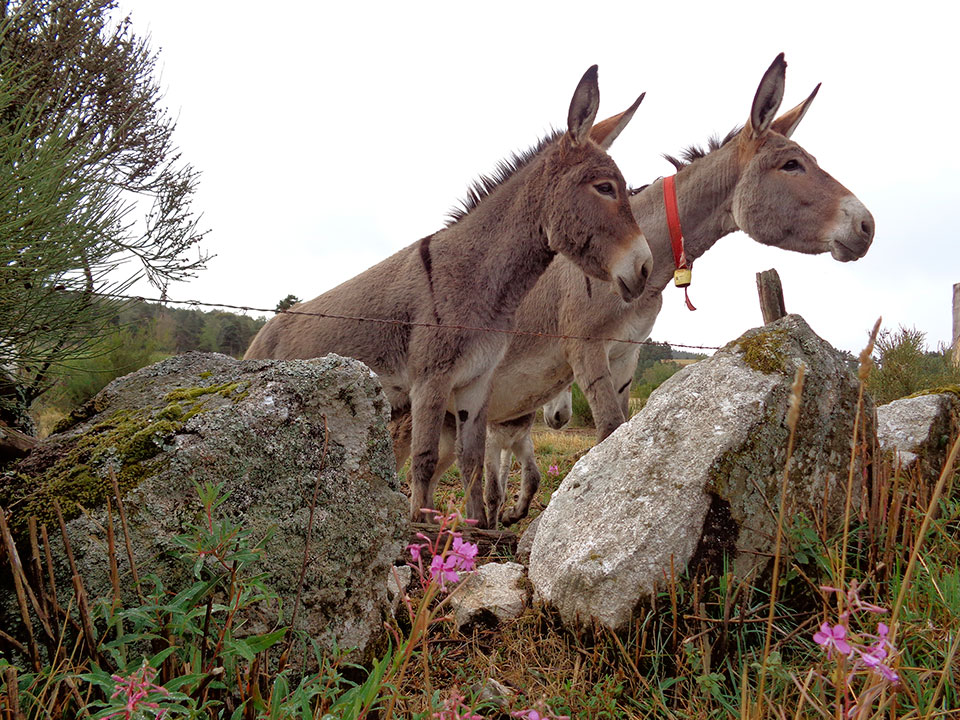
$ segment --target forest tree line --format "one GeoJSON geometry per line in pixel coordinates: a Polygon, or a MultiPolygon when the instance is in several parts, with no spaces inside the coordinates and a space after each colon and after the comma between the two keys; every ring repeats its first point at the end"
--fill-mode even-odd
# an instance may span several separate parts
{"type": "Polygon", "coordinates": [[[240,358],[255,335],[267,320],[264,316],[252,317],[219,310],[206,311],[194,309],[172,307],[156,303],[132,301],[116,307],[95,345],[83,358],[61,363],[52,374],[52,386],[35,404],[33,412],[42,427],[48,425],[45,415],[52,421],[91,398],[112,380],[170,356],[191,351],[216,352],[240,358]]]}

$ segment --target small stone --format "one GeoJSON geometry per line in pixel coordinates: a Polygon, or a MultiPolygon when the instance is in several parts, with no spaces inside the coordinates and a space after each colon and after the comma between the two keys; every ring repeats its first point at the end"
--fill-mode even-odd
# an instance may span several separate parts
{"type": "Polygon", "coordinates": [[[409,587],[412,577],[412,568],[408,565],[401,565],[399,566],[393,566],[387,577],[387,594],[391,609],[391,614],[395,617],[404,593],[406,592],[409,587]]]}
{"type": "Polygon", "coordinates": [[[527,585],[523,566],[517,563],[489,563],[481,566],[463,580],[451,599],[455,612],[455,621],[459,629],[473,623],[482,623],[492,625],[518,617],[529,602],[529,589],[527,585]]]}
{"type": "Polygon", "coordinates": [[[470,687],[470,691],[476,698],[479,703],[489,703],[501,709],[505,710],[509,709],[510,703],[510,699],[516,694],[512,690],[496,680],[492,678],[488,678],[482,686],[476,684],[470,687]]]}

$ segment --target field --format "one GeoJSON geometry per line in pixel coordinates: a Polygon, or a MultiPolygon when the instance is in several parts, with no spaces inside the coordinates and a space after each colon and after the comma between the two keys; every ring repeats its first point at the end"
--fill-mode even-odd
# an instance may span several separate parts
{"type": "MultiPolygon", "coordinates": [[[[184,561],[211,554],[228,572],[218,580],[199,580],[195,586],[146,597],[144,607],[94,607],[90,623],[72,621],[51,629],[58,661],[31,668],[23,659],[30,649],[5,632],[0,640],[21,652],[15,665],[0,657],[0,718],[263,718],[529,718],[750,718],[780,720],[807,718],[960,718],[960,487],[954,471],[959,442],[953,437],[951,458],[938,478],[898,472],[886,461],[873,464],[870,492],[859,513],[850,513],[843,533],[828,535],[814,517],[783,517],[784,539],[772,569],[752,577],[667,575],[652,604],[639,608],[630,630],[617,636],[598,627],[577,634],[563,628],[552,611],[534,602],[518,618],[497,627],[474,627],[460,633],[451,620],[455,583],[442,590],[427,572],[415,582],[388,628],[389,645],[362,668],[334,656],[318,656],[320,672],[304,676],[284,667],[290,652],[310,651],[311,639],[278,630],[241,638],[231,625],[234,610],[271,591],[247,566],[260,547],[239,528],[217,517],[218,489],[204,488],[197,511],[210,520],[184,540],[184,561]],[[496,698],[481,695],[494,680],[499,684],[496,698]],[[147,638],[153,651],[141,654],[147,638]]],[[[543,481],[530,513],[535,518],[574,463],[595,444],[592,428],[551,431],[537,424],[533,437],[543,481]]],[[[436,506],[462,506],[462,490],[455,468],[442,481],[436,506]]],[[[512,560],[510,551],[475,558],[479,562],[512,560]]],[[[519,474],[515,466],[510,483],[514,493],[519,474]]],[[[522,534],[530,518],[511,529],[522,534]]],[[[437,546],[437,554],[447,556],[450,547],[437,546]]]]}

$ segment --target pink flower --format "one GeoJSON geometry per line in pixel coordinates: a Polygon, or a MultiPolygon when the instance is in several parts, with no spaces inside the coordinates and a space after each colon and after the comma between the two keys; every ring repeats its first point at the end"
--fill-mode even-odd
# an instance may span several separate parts
{"type": "Polygon", "coordinates": [[[436,720],[483,720],[482,716],[473,714],[471,708],[463,703],[465,699],[460,693],[456,686],[451,689],[449,697],[445,700],[443,710],[432,714],[432,718],[436,720]]]}
{"type": "Polygon", "coordinates": [[[862,600],[859,596],[859,586],[857,580],[850,580],[850,588],[845,593],[840,589],[829,586],[821,586],[821,590],[846,595],[847,608],[857,611],[864,611],[872,613],[882,614],[888,611],[881,607],[862,600]]]}
{"type": "Polygon", "coordinates": [[[447,582],[455,583],[459,582],[460,578],[457,572],[458,560],[455,556],[444,557],[440,555],[435,555],[432,559],[430,569],[430,579],[440,584],[441,589],[445,590],[447,582]]]}
{"type": "Polygon", "coordinates": [[[847,629],[841,622],[831,628],[830,623],[824,622],[821,626],[819,631],[813,635],[813,640],[827,650],[828,657],[832,657],[832,652],[835,648],[841,655],[848,656],[852,653],[852,648],[846,640],[847,629]]]}
{"type": "Polygon", "coordinates": [[[475,561],[478,551],[478,545],[473,543],[464,542],[461,537],[455,537],[453,541],[451,553],[453,557],[457,558],[459,562],[459,569],[465,571],[469,571],[473,569],[475,565],[475,561]]]}
{"type": "MultiPolygon", "coordinates": [[[[552,476],[559,476],[560,472],[557,464],[551,464],[548,470],[548,474],[552,476]]],[[[539,718],[533,718],[533,720],[539,720],[539,718]]]]}
{"type": "Polygon", "coordinates": [[[872,671],[880,675],[893,684],[898,682],[899,678],[896,672],[883,662],[890,656],[890,651],[895,649],[887,639],[889,629],[882,621],[877,628],[876,642],[872,646],[856,649],[864,665],[872,671]]]}
{"type": "MultiPolygon", "coordinates": [[[[126,677],[112,675],[116,688],[110,699],[125,696],[125,708],[104,716],[104,720],[111,718],[120,717],[129,720],[137,710],[148,708],[157,710],[160,706],[154,702],[144,702],[151,693],[169,694],[166,689],[152,682],[157,673],[156,669],[148,665],[146,659],[139,670],[126,677]]],[[[155,717],[162,717],[166,711],[162,709],[155,717]]]]}

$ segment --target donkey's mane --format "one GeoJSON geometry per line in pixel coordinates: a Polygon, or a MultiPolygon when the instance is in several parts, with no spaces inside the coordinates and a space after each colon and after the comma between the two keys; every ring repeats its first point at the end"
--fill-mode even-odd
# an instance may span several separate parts
{"type": "Polygon", "coordinates": [[[708,139],[706,148],[693,144],[680,152],[679,158],[666,154],[662,156],[672,164],[678,171],[695,161],[724,146],[738,135],[743,126],[735,126],[721,139],[718,135],[714,134],[708,139]]]}
{"type": "Polygon", "coordinates": [[[448,212],[446,226],[451,226],[463,218],[475,208],[498,187],[502,185],[520,170],[526,166],[546,147],[551,144],[565,132],[553,129],[549,134],[537,141],[535,145],[523,151],[513,153],[508,157],[500,161],[492,173],[485,175],[480,175],[468,188],[466,198],[459,201],[459,206],[455,206],[448,212]]]}

